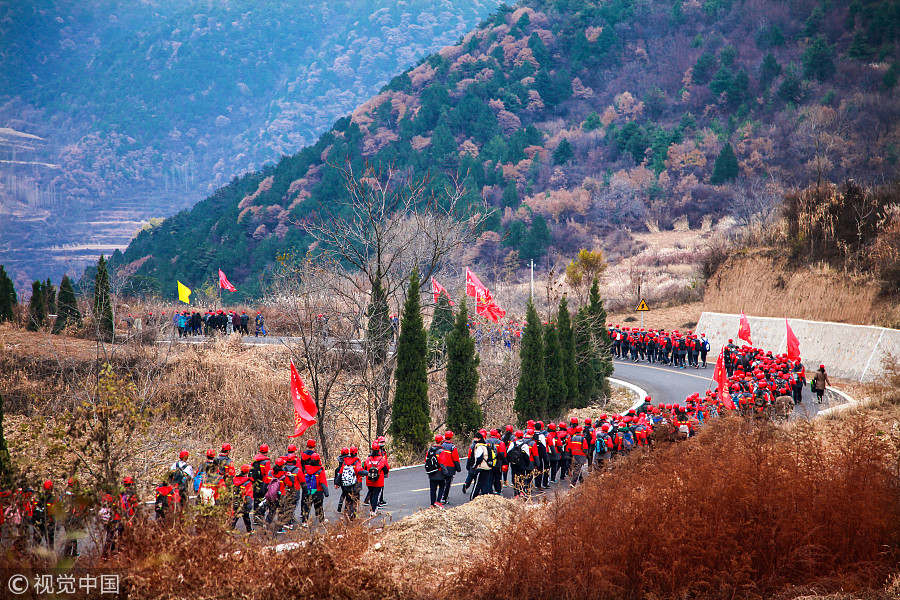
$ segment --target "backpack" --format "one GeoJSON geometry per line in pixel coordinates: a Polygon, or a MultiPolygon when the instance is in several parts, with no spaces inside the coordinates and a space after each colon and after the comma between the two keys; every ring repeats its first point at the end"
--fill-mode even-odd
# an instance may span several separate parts
{"type": "Polygon", "coordinates": [[[308,473],[304,475],[306,485],[308,492],[312,494],[318,491],[318,487],[317,476],[318,470],[313,473],[308,473]]]}
{"type": "Polygon", "coordinates": [[[167,495],[163,495],[158,493],[156,497],[155,508],[155,512],[158,517],[162,517],[168,512],[169,506],[169,501],[167,495]]]}
{"type": "Polygon", "coordinates": [[[265,495],[265,500],[271,503],[276,503],[280,497],[281,489],[280,491],[281,479],[279,478],[273,478],[271,482],[268,484],[267,489],[265,495]]]}
{"type": "Polygon", "coordinates": [[[188,476],[184,469],[189,465],[179,466],[180,461],[175,463],[175,469],[172,473],[173,481],[180,487],[187,484],[188,476]]]}
{"type": "Polygon", "coordinates": [[[356,474],[355,470],[352,464],[345,464],[342,468],[340,474],[340,484],[345,487],[349,487],[355,485],[357,481],[356,474]]]}
{"type": "Polygon", "coordinates": [[[380,470],[378,464],[374,464],[369,466],[367,474],[367,479],[371,481],[375,481],[377,482],[379,478],[379,474],[380,470]]]}
{"type": "Polygon", "coordinates": [[[510,463],[511,464],[515,464],[523,468],[528,461],[528,456],[524,449],[524,444],[514,442],[507,453],[507,457],[510,463]]]}
{"type": "Polygon", "coordinates": [[[702,350],[706,352],[710,351],[710,345],[709,341],[704,339],[702,343],[702,350]]]}
{"type": "Polygon", "coordinates": [[[497,453],[496,448],[494,444],[486,444],[486,461],[488,466],[492,469],[497,466],[497,453]]]}
{"type": "Polygon", "coordinates": [[[431,474],[436,472],[440,469],[440,465],[437,458],[437,455],[440,449],[435,447],[431,447],[427,452],[425,460],[425,469],[426,473],[431,474]]]}

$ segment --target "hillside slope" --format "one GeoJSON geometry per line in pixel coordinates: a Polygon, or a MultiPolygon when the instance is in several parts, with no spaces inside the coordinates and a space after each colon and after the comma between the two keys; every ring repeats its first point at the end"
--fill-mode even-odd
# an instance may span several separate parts
{"type": "Polygon", "coordinates": [[[58,277],[72,260],[125,246],[144,218],[168,216],[193,204],[234,177],[310,144],[339,117],[377,91],[390,77],[428,53],[457,39],[497,6],[500,0],[348,0],[296,2],[284,0],[208,2],[204,0],[94,1],[32,0],[0,4],[0,125],[41,139],[0,136],[0,261],[20,277],[58,277]]]}
{"type": "Polygon", "coordinates": [[[900,141],[900,99],[896,93],[900,4],[887,1],[837,3],[801,0],[795,2],[710,0],[706,2],[658,0],[525,0],[515,8],[504,7],[453,46],[448,46],[397,77],[307,149],[272,166],[234,181],[196,206],[137,236],[124,254],[113,256],[113,267],[129,266],[145,288],[174,294],[173,279],[199,284],[218,266],[228,269],[245,293],[255,293],[277,250],[306,248],[309,241],[294,221],[315,217],[319,208],[343,197],[343,190],[331,164],[371,162],[431,174],[436,188],[457,172],[465,178],[473,210],[484,200],[496,211],[467,259],[471,264],[532,259],[601,244],[614,251],[622,235],[609,236],[613,229],[668,226],[678,218],[697,227],[704,216],[731,214],[741,219],[757,208],[771,206],[782,190],[820,179],[888,180],[897,176],[900,141]]]}

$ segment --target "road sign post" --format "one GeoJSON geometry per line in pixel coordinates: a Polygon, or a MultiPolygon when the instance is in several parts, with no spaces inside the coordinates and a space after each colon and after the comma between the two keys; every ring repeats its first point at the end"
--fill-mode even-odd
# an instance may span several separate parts
{"type": "Polygon", "coordinates": [[[641,313],[640,314],[641,317],[640,326],[643,331],[644,325],[644,313],[650,310],[647,304],[644,299],[641,299],[640,303],[636,310],[641,313]]]}

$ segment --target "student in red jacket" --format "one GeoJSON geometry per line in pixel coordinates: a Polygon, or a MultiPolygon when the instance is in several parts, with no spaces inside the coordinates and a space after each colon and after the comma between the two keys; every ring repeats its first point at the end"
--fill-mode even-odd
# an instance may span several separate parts
{"type": "Polygon", "coordinates": [[[582,427],[577,426],[572,434],[569,438],[567,445],[567,451],[572,457],[572,468],[571,483],[573,487],[582,479],[582,470],[587,461],[588,443],[583,433],[582,427]]]}
{"type": "Polygon", "coordinates": [[[305,481],[306,494],[301,509],[301,524],[306,527],[311,506],[315,506],[315,511],[320,523],[327,523],[324,514],[324,498],[329,496],[326,474],[319,455],[313,451],[307,458],[302,471],[305,481]]]}
{"type": "Polygon", "coordinates": [[[447,467],[445,470],[446,477],[443,488],[443,492],[441,500],[441,504],[447,504],[453,478],[455,474],[461,472],[461,467],[459,454],[457,446],[452,442],[454,435],[452,431],[447,430],[443,436],[444,440],[442,446],[445,452],[440,455],[439,459],[443,467],[447,467]]]}
{"type": "Polygon", "coordinates": [[[385,480],[389,473],[389,465],[385,456],[380,453],[380,446],[378,442],[374,442],[370,454],[364,462],[363,466],[366,472],[366,483],[368,490],[368,496],[371,509],[371,516],[375,516],[385,484],[385,480]]]}
{"type": "Polygon", "coordinates": [[[355,447],[350,448],[342,448],[335,474],[335,486],[341,488],[341,496],[338,501],[337,512],[342,513],[350,520],[355,519],[360,496],[361,480],[365,473],[355,447]]]}
{"type": "Polygon", "coordinates": [[[253,509],[253,479],[249,476],[250,470],[250,464],[245,464],[240,466],[240,473],[235,476],[232,481],[233,489],[232,507],[233,517],[231,528],[235,528],[239,518],[242,519],[247,533],[252,532],[252,526],[250,516],[253,509]]]}

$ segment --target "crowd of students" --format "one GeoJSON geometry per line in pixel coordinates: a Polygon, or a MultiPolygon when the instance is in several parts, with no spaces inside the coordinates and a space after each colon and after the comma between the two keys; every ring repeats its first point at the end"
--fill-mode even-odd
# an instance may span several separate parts
{"type": "MultiPolygon", "coordinates": [[[[155,314],[149,311],[142,319],[137,319],[129,313],[124,320],[127,329],[134,329],[146,327],[156,328],[165,327],[169,322],[179,337],[197,336],[201,335],[210,336],[218,332],[227,335],[238,333],[242,335],[250,335],[251,318],[245,310],[238,313],[234,310],[216,310],[208,309],[202,313],[198,311],[179,311],[173,312],[170,321],[165,312],[155,314]]],[[[255,337],[268,335],[265,325],[265,317],[258,311],[252,319],[255,337]]]]}
{"type": "MultiPolygon", "coordinates": [[[[705,422],[729,410],[756,417],[771,415],[773,406],[789,410],[801,401],[807,377],[801,361],[730,341],[722,350],[726,378],[722,390],[712,389],[690,395],[682,404],[654,404],[648,396],[641,405],[624,413],[577,417],[555,423],[530,419],[521,429],[510,425],[475,432],[462,461],[452,430],[435,436],[424,457],[431,507],[441,508],[450,501],[454,477],[467,470],[461,491],[469,497],[499,493],[511,486],[513,497],[525,497],[561,481],[575,487],[592,470],[636,449],[652,447],[660,432],[680,440],[695,435],[705,422]]],[[[342,447],[333,472],[328,471],[311,438],[302,452],[289,443],[284,454],[275,457],[267,444],[261,444],[252,460],[238,466],[232,461],[230,444],[222,444],[218,453],[210,449],[201,463],[191,466],[189,452],[183,449],[154,489],[153,514],[157,520],[171,519],[191,504],[202,513],[212,515],[216,506],[227,512],[232,530],[241,522],[248,533],[262,527],[276,533],[295,527],[298,510],[300,526],[307,526],[312,514],[325,524],[324,499],[330,495],[330,484],[340,493],[336,511],[353,520],[363,504],[373,517],[385,503],[384,489],[391,470],[383,436],[372,443],[365,457],[356,446],[342,447]],[[363,483],[368,494],[362,499],[363,483]]],[[[83,525],[91,513],[106,532],[107,548],[114,547],[118,535],[142,510],[133,477],[124,477],[117,492],[108,491],[93,501],[71,477],[63,494],[57,496],[52,479],[43,482],[40,490],[24,489],[0,491],[0,535],[27,528],[36,541],[53,545],[57,524],[68,530],[83,525]]],[[[618,353],[640,346],[660,360],[675,360],[672,353],[679,340],[704,339],[655,331],[656,346],[649,346],[648,333],[628,330],[626,346],[618,339],[618,353]],[[671,346],[660,339],[676,340],[671,346]]],[[[821,364],[810,386],[820,397],[829,381],[821,364]]],[[[77,553],[77,543],[68,539],[64,550],[70,555],[77,553]]],[[[690,352],[683,359],[686,364],[697,364],[690,352]]]]}
{"type": "Polygon", "coordinates": [[[703,333],[698,335],[692,331],[682,332],[675,330],[669,332],[664,329],[647,329],[616,326],[608,326],[608,330],[613,357],[634,362],[645,361],[649,363],[658,363],[684,369],[690,367],[697,369],[706,367],[710,344],[703,333]]]}

